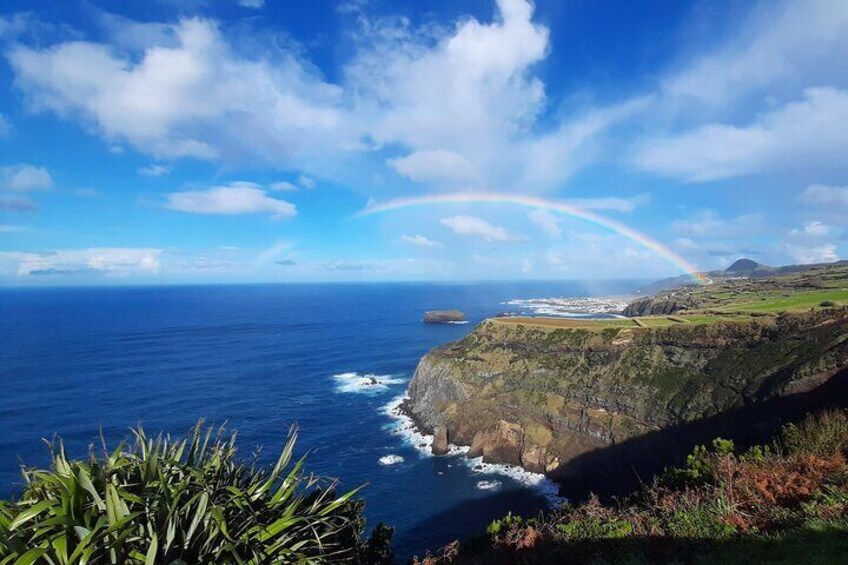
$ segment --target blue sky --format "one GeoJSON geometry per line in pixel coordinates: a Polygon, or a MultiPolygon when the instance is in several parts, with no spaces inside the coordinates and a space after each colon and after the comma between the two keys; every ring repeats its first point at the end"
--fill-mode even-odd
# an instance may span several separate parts
{"type": "Polygon", "coordinates": [[[842,0],[743,2],[622,2],[579,0],[348,0],[297,2],[266,0],[164,0],[145,2],[6,0],[0,9],[0,285],[144,284],[194,282],[648,278],[680,274],[680,265],[634,240],[571,216],[503,203],[470,202],[409,207],[370,216],[359,212],[396,199],[458,193],[494,193],[564,202],[637,230],[700,270],[721,268],[743,255],[771,264],[832,261],[848,254],[848,5],[842,0]]]}

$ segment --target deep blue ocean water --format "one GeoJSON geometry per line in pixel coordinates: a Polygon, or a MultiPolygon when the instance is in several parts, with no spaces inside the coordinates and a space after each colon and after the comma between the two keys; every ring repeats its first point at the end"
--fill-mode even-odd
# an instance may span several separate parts
{"type": "Polygon", "coordinates": [[[274,460],[292,422],[300,427],[299,451],[310,450],[309,470],[340,479],[344,488],[369,483],[363,492],[369,524],[384,521],[396,527],[396,550],[401,558],[483,530],[488,521],[509,511],[535,514],[546,502],[537,491],[507,477],[497,477],[498,488],[480,489],[481,477],[458,457],[428,458],[390,429],[395,423],[382,408],[403,392],[421,356],[436,345],[461,338],[484,318],[517,309],[502,303],[512,299],[563,296],[597,296],[626,293],[638,286],[636,282],[570,283],[429,284],[348,284],[0,289],[0,497],[21,492],[19,465],[45,466],[49,455],[41,439],[60,434],[70,455],[81,458],[98,439],[101,428],[109,441],[127,438],[129,427],[142,423],[149,432],[184,433],[201,418],[239,431],[239,446],[247,457],[260,445],[264,460],[274,460]],[[472,322],[466,325],[424,325],[421,320],[424,310],[460,307],[472,322]],[[355,388],[333,376],[350,372],[379,375],[392,384],[371,389],[355,388]],[[380,465],[379,459],[388,455],[402,456],[403,463],[380,465]]]}

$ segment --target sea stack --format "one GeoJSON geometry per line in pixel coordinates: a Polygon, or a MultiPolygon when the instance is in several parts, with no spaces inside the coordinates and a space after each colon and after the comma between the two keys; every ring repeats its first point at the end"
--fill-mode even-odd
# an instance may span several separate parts
{"type": "Polygon", "coordinates": [[[426,311],[424,314],[424,322],[432,324],[462,322],[466,321],[466,319],[463,312],[456,309],[450,309],[448,310],[440,310],[426,311]]]}
{"type": "Polygon", "coordinates": [[[446,455],[448,452],[448,435],[446,426],[437,425],[434,429],[434,440],[432,446],[432,451],[433,455],[446,455]]]}

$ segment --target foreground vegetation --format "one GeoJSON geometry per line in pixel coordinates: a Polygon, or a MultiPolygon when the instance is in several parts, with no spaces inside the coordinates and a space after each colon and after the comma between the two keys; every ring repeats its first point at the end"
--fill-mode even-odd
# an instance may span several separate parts
{"type": "Polygon", "coordinates": [[[18,502],[0,502],[0,564],[30,565],[34,563],[54,565],[90,564],[159,564],[232,563],[256,565],[278,563],[388,563],[391,529],[379,524],[368,541],[363,540],[362,501],[355,499],[356,490],[337,495],[335,483],[303,473],[304,459],[291,460],[297,433],[293,428],[274,467],[268,470],[236,458],[235,436],[198,425],[185,438],[175,442],[164,436],[150,438],[138,427],[132,445],[123,444],[99,457],[93,454],[85,461],[68,461],[61,442],[52,445],[52,462],[50,470],[25,470],[26,489],[18,502]]]}
{"type": "Polygon", "coordinates": [[[437,554],[416,562],[421,565],[519,563],[806,563],[845,563],[848,553],[848,411],[835,411],[808,418],[799,425],[788,425],[773,443],[754,447],[739,453],[730,441],[717,439],[709,447],[698,447],[682,468],[669,470],[640,491],[611,505],[602,505],[595,497],[578,506],[566,506],[557,512],[530,519],[509,515],[490,524],[486,535],[464,545],[454,542],[437,554]]]}

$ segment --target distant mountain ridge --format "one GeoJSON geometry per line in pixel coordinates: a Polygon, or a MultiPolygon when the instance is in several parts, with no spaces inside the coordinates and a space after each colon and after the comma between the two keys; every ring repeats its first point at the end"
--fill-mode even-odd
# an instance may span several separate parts
{"type": "MultiPolygon", "coordinates": [[[[748,258],[740,258],[725,269],[697,273],[711,280],[739,277],[763,277],[802,272],[829,266],[848,265],[848,260],[841,260],[830,263],[798,264],[775,267],[766,265],[748,258]]],[[[658,280],[636,291],[639,295],[648,296],[670,289],[687,286],[693,286],[697,283],[693,280],[691,275],[687,274],[658,280]]]]}

